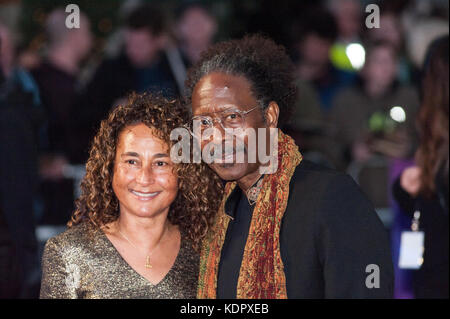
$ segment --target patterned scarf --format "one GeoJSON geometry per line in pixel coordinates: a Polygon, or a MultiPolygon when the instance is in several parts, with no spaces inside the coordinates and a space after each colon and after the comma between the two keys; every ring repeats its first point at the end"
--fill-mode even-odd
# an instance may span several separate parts
{"type": "MultiPolygon", "coordinates": [[[[278,150],[278,169],[276,173],[264,176],[261,190],[254,209],[248,237],[245,247],[237,285],[237,298],[250,299],[287,299],[286,282],[280,250],[280,231],[281,223],[287,204],[289,193],[289,184],[296,167],[303,159],[293,139],[279,131],[278,150]]],[[[225,195],[213,226],[208,236],[203,242],[201,256],[198,293],[197,297],[201,299],[210,298],[216,298],[218,267],[230,217],[225,214],[225,203],[237,184],[236,182],[228,182],[225,187],[225,195]]]]}

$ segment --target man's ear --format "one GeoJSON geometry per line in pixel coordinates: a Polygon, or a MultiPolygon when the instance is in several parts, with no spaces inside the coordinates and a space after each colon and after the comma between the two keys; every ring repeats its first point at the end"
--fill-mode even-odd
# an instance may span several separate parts
{"type": "Polygon", "coordinates": [[[265,116],[266,124],[268,128],[277,128],[278,124],[279,114],[279,108],[278,104],[274,101],[271,101],[268,107],[265,112],[265,116]]]}

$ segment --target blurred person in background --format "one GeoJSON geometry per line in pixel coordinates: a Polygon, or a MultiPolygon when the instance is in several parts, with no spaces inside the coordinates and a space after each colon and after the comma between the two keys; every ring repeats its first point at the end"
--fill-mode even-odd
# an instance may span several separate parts
{"type": "Polygon", "coordinates": [[[47,53],[43,61],[39,66],[32,70],[32,74],[38,85],[43,104],[46,110],[48,143],[40,153],[40,175],[42,180],[41,189],[45,210],[43,218],[39,223],[48,224],[65,224],[73,209],[73,181],[64,177],[63,173],[64,169],[77,155],[72,149],[72,145],[76,136],[73,137],[71,112],[76,106],[77,84],[81,63],[90,51],[92,44],[92,38],[89,19],[85,14],[81,13],[80,18],[80,28],[68,29],[65,24],[67,15],[63,9],[59,8],[50,12],[45,24],[45,30],[48,41],[47,53]]]}
{"type": "Polygon", "coordinates": [[[100,64],[89,83],[82,90],[78,106],[73,112],[72,117],[77,126],[76,133],[80,142],[78,148],[80,156],[86,160],[88,144],[100,122],[113,107],[121,103],[126,95],[133,91],[140,93],[145,92],[160,92],[167,97],[177,97],[180,93],[168,60],[164,52],[167,41],[167,22],[164,12],[157,5],[149,4],[141,4],[133,8],[126,18],[124,34],[125,45],[119,56],[107,59],[100,64]]]}
{"type": "Polygon", "coordinates": [[[419,86],[418,80],[419,76],[419,69],[414,66],[410,60],[405,48],[405,31],[402,22],[402,15],[408,2],[409,1],[382,1],[380,5],[380,23],[379,28],[365,28],[364,37],[368,42],[373,42],[382,41],[387,42],[395,48],[398,54],[398,66],[397,77],[400,83],[408,85],[409,84],[419,86]]]}
{"type": "Polygon", "coordinates": [[[298,94],[292,115],[284,128],[302,148],[305,157],[316,163],[335,168],[335,157],[339,150],[336,144],[327,142],[333,137],[327,136],[330,129],[325,117],[332,108],[332,101],[338,93],[353,83],[356,77],[354,73],[336,68],[330,61],[330,50],[337,37],[337,27],[335,19],[332,14],[320,6],[313,6],[306,9],[294,22],[291,29],[291,39],[292,54],[296,62],[296,68],[295,72],[298,94]]]}
{"type": "Polygon", "coordinates": [[[217,30],[217,22],[214,16],[209,12],[208,8],[199,2],[195,1],[187,1],[179,6],[175,15],[175,21],[171,27],[171,36],[167,38],[167,42],[164,51],[169,63],[171,71],[178,87],[178,92],[182,94],[185,90],[184,81],[185,83],[187,69],[193,65],[200,57],[200,55],[206,48],[212,44],[214,36],[217,30]]]}
{"type": "Polygon", "coordinates": [[[31,102],[34,107],[41,108],[41,99],[38,87],[32,75],[25,69],[19,65],[16,56],[16,47],[13,34],[7,26],[2,24],[0,20],[0,36],[2,43],[0,61],[4,77],[10,80],[9,83],[14,83],[23,90],[31,95],[31,102]]]}
{"type": "Polygon", "coordinates": [[[182,53],[183,59],[188,67],[197,62],[200,58],[200,54],[210,46],[213,42],[218,26],[216,19],[207,8],[198,2],[188,2],[179,8],[175,28],[175,34],[178,41],[178,44],[182,53]]]}
{"type": "MultiPolygon", "coordinates": [[[[293,28],[293,45],[294,53],[297,57],[296,67],[296,75],[299,80],[310,83],[318,93],[320,100],[320,104],[323,112],[327,112],[331,109],[333,97],[343,88],[351,84],[355,77],[353,73],[337,69],[330,61],[330,50],[337,37],[337,26],[333,15],[324,9],[318,7],[314,7],[303,14],[293,28]]],[[[302,106],[307,108],[307,105],[302,106]]]]}
{"type": "Polygon", "coordinates": [[[31,89],[32,79],[23,72],[15,72],[13,47],[9,37],[9,30],[4,26],[0,25],[0,170],[0,298],[34,298],[38,296],[40,279],[37,241],[35,235],[34,199],[38,181],[37,176],[37,149],[39,130],[42,125],[44,117],[43,111],[36,102],[38,98],[36,91],[31,89]]]}
{"type": "MultiPolygon", "coordinates": [[[[405,45],[408,56],[414,67],[420,70],[423,68],[425,56],[428,48],[432,41],[441,36],[449,34],[449,2],[439,0],[433,1],[411,0],[409,4],[403,13],[401,21],[405,32],[405,45]]],[[[420,83],[420,74],[417,80],[420,83]]]]}
{"type": "Polygon", "coordinates": [[[415,211],[420,211],[419,224],[419,230],[425,232],[423,263],[420,269],[414,272],[413,285],[416,298],[449,298],[449,172],[449,36],[444,36],[434,41],[429,48],[427,58],[424,65],[424,75],[422,87],[423,98],[417,120],[417,124],[420,135],[420,142],[416,155],[416,165],[405,169],[393,185],[393,193],[396,200],[404,212],[412,218],[415,211]]]}
{"type": "Polygon", "coordinates": [[[351,60],[351,58],[348,54],[347,49],[349,44],[360,42],[361,33],[363,29],[363,10],[361,0],[327,0],[327,9],[332,13],[336,20],[337,28],[337,38],[331,49],[331,60],[334,66],[339,69],[351,72],[355,71],[355,67],[351,60]]]}
{"type": "Polygon", "coordinates": [[[329,149],[334,145],[323,142],[328,140],[327,133],[329,130],[325,115],[321,108],[320,99],[318,93],[310,83],[298,79],[296,83],[297,89],[297,97],[292,111],[292,115],[281,128],[294,139],[297,145],[301,147],[303,151],[303,157],[317,164],[321,164],[331,168],[333,167],[333,161],[330,154],[336,154],[329,149]]]}
{"type": "Polygon", "coordinates": [[[328,0],[328,8],[335,18],[337,23],[337,28],[338,36],[337,40],[344,43],[348,43],[353,42],[359,39],[361,30],[362,16],[362,8],[360,0],[328,0]]]}
{"type": "Polygon", "coordinates": [[[362,163],[366,162],[375,154],[396,158],[406,158],[412,154],[414,139],[414,118],[418,108],[418,95],[413,88],[401,85],[397,80],[397,55],[396,50],[389,42],[378,42],[367,45],[366,62],[360,74],[359,81],[354,85],[342,91],[335,99],[333,108],[328,118],[332,126],[332,136],[334,136],[334,143],[338,143],[341,149],[335,158],[337,159],[336,166],[345,170],[352,161],[362,163]],[[392,114],[395,117],[392,122],[392,114]]]}

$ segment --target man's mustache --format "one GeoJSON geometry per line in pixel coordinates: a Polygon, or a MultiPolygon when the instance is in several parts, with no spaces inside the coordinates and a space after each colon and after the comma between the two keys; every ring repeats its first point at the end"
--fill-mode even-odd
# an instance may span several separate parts
{"type": "Polygon", "coordinates": [[[215,160],[221,160],[225,158],[243,153],[245,156],[248,152],[246,146],[230,147],[225,147],[225,145],[219,145],[215,144],[217,145],[211,145],[210,152],[210,156],[215,160]],[[222,150],[220,151],[217,150],[222,150]]]}

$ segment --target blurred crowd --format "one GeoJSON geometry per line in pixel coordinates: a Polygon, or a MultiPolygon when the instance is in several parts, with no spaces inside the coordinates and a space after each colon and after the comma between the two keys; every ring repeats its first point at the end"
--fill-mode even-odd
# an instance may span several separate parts
{"type": "MultiPolygon", "coordinates": [[[[37,50],[20,41],[20,28],[4,21],[0,3],[0,298],[36,297],[39,286],[39,257],[42,241],[54,233],[42,233],[46,226],[64,226],[69,219],[91,140],[103,118],[131,92],[160,92],[167,97],[183,96],[186,71],[209,45],[223,39],[240,36],[250,32],[261,32],[285,46],[296,65],[295,71],[299,93],[291,121],[282,129],[295,138],[304,157],[317,163],[348,172],[360,185],[374,204],[382,220],[391,231],[394,258],[398,258],[399,231],[408,227],[410,219],[402,214],[390,195],[393,182],[404,168],[411,165],[419,143],[416,122],[422,99],[422,68],[428,46],[432,41],[449,33],[448,1],[393,0],[385,1],[334,0],[324,1],[227,1],[173,1],[169,11],[160,1],[130,1],[124,1],[117,13],[121,22],[101,41],[95,36],[88,12],[81,6],[80,29],[69,29],[65,26],[67,14],[63,7],[56,6],[47,12],[42,24],[44,44],[37,50]],[[370,3],[379,4],[379,28],[368,28],[366,6],[370,3]]],[[[396,298],[413,298],[407,271],[397,269],[396,298]]],[[[21,1],[11,1],[20,14],[21,1]]]]}

